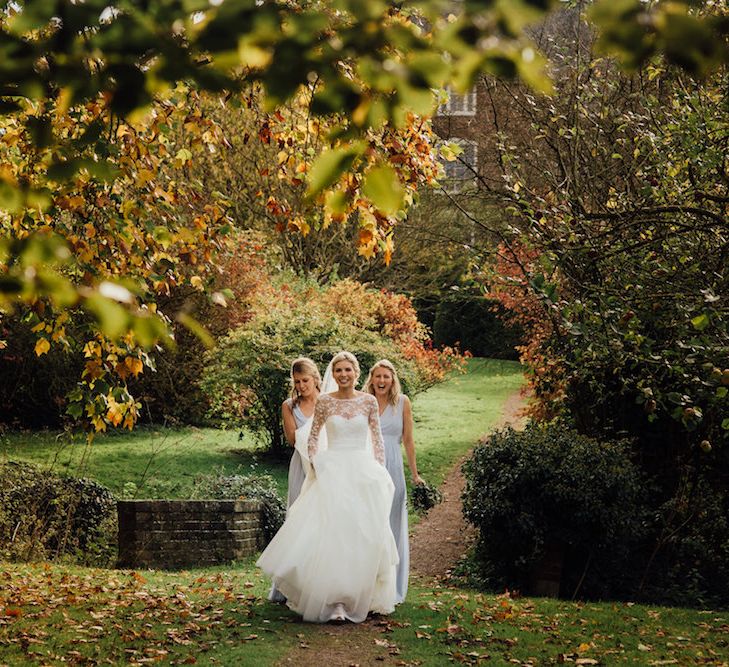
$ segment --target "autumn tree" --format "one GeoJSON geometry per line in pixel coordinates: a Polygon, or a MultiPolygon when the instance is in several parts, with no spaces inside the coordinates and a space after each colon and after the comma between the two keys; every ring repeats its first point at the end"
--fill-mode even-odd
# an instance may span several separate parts
{"type": "Polygon", "coordinates": [[[228,137],[223,161],[218,154],[201,153],[194,166],[209,189],[225,192],[238,225],[263,232],[278,249],[284,264],[300,275],[315,275],[322,282],[336,275],[351,276],[362,270],[377,253],[388,264],[392,254],[392,230],[418,196],[418,189],[435,185],[439,170],[435,138],[428,118],[409,113],[400,129],[388,123],[363,135],[366,178],[356,169],[344,173],[322,201],[308,197],[307,177],[317,160],[332,144],[331,134],[348,128],[350,121],[339,114],[320,119],[312,111],[317,86],[303,89],[286,104],[271,112],[265,111],[263,91],[255,85],[239,95],[229,97],[224,105],[212,104],[209,111],[228,137]]]}

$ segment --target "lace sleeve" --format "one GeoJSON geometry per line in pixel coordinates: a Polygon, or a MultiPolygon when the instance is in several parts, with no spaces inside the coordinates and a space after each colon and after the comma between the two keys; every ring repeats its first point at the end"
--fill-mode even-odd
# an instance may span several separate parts
{"type": "Polygon", "coordinates": [[[377,400],[373,398],[370,402],[370,407],[368,419],[371,434],[374,453],[375,458],[381,465],[385,466],[385,457],[383,436],[382,436],[379,416],[379,412],[377,400]]]}
{"type": "Polygon", "coordinates": [[[318,450],[318,442],[321,429],[326,420],[327,412],[327,401],[320,398],[316,401],[314,414],[312,418],[312,424],[307,444],[307,450],[309,461],[312,461],[318,450]]]}

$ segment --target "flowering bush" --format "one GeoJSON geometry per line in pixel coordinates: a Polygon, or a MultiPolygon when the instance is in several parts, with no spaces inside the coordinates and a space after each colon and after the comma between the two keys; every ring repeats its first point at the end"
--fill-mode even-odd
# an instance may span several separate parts
{"type": "Polygon", "coordinates": [[[453,347],[445,346],[438,350],[433,348],[430,336],[426,326],[418,320],[417,313],[409,297],[384,290],[374,290],[354,280],[346,279],[334,284],[322,293],[322,302],[340,314],[345,313],[354,325],[377,332],[394,342],[405,359],[414,362],[418,378],[418,384],[412,387],[413,394],[443,380],[450,371],[463,368],[464,357],[453,347]]]}

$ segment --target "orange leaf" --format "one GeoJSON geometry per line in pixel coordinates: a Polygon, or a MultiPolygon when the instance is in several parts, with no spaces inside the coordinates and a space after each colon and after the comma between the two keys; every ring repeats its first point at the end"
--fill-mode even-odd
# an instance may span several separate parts
{"type": "Polygon", "coordinates": [[[143,364],[141,360],[137,358],[133,357],[126,357],[124,362],[127,367],[136,378],[143,369],[143,364]]]}

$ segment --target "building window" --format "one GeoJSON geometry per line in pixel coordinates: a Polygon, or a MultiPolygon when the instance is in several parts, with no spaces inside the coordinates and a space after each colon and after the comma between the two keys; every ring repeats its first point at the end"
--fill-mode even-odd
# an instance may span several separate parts
{"type": "Polygon", "coordinates": [[[439,108],[439,115],[448,116],[474,116],[476,112],[477,100],[476,88],[474,87],[464,94],[458,94],[448,87],[446,90],[448,97],[448,101],[439,108]]]}
{"type": "Polygon", "coordinates": [[[448,192],[458,192],[473,186],[475,178],[478,172],[477,151],[477,146],[476,142],[470,140],[459,138],[449,140],[462,148],[462,152],[452,161],[444,161],[445,177],[443,185],[448,192]]]}

